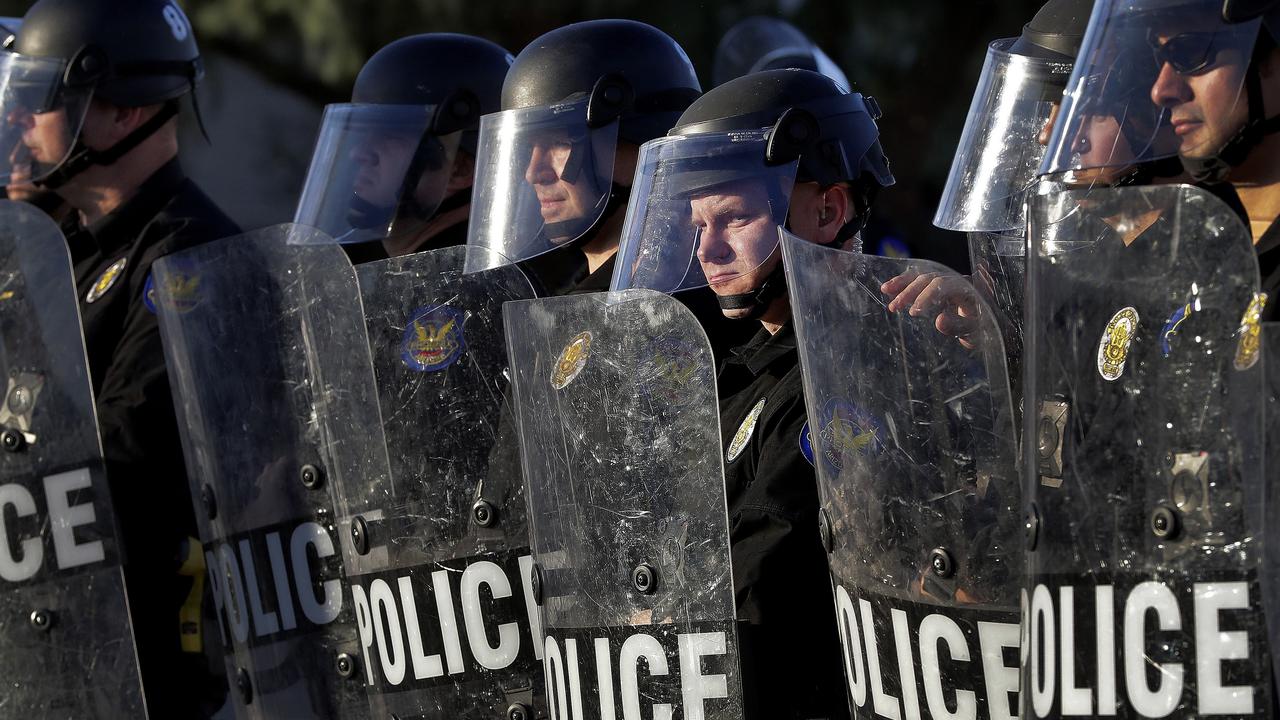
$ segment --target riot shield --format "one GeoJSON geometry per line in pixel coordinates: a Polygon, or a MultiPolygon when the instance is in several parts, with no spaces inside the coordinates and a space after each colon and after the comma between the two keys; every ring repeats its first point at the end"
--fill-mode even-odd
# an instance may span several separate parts
{"type": "Polygon", "coordinates": [[[1269,716],[1273,701],[1259,573],[1262,547],[1264,362],[1260,364],[1258,272],[1251,236],[1232,210],[1202,189],[1176,185],[1095,190],[1030,201],[1023,468],[1028,535],[1028,580],[1024,592],[1023,717],[1108,716],[1120,717],[1269,716]]]}
{"type": "Polygon", "coordinates": [[[510,303],[504,308],[529,512],[530,537],[535,561],[535,596],[541,606],[548,713],[551,718],[742,718],[743,704],[714,373],[708,341],[692,314],[673,298],[645,289],[510,303]]]}
{"type": "Polygon", "coordinates": [[[0,718],[117,718],[146,717],[121,566],[121,553],[104,465],[67,241],[55,223],[39,210],[22,203],[0,200],[0,365],[6,385],[0,411],[0,524],[0,578],[5,583],[0,621],[0,667],[6,686],[0,718]]]}
{"type": "Polygon", "coordinates": [[[444,720],[542,718],[541,647],[531,583],[531,567],[515,425],[504,399],[509,378],[501,312],[502,302],[532,298],[531,284],[513,264],[463,275],[466,256],[479,250],[457,247],[404,256],[359,266],[358,271],[390,465],[390,476],[349,475],[335,483],[344,516],[361,539],[346,562],[375,717],[426,718],[444,720]]]}
{"type": "Polygon", "coordinates": [[[209,244],[161,259],[153,267],[157,305],[193,493],[210,582],[222,631],[234,709],[241,718],[356,718],[369,716],[356,629],[357,611],[349,601],[342,561],[344,539],[330,494],[336,484],[385,478],[388,470],[355,273],[339,246],[310,236],[319,231],[284,224],[209,244]]]}
{"type": "Polygon", "coordinates": [[[807,439],[819,480],[823,539],[828,551],[851,708],[855,717],[955,718],[1011,718],[1017,715],[1018,588],[1022,569],[1022,536],[1013,417],[1001,338],[993,312],[966,278],[928,261],[878,257],[830,249],[787,235],[783,245],[808,412],[807,439]],[[918,305],[896,308],[890,302],[899,296],[892,283],[917,279],[929,284],[918,305]],[[958,307],[969,323],[962,333],[936,318],[958,307]]]}

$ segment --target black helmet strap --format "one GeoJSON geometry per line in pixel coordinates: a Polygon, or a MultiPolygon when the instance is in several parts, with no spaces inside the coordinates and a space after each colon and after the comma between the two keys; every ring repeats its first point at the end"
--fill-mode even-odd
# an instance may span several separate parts
{"type": "Polygon", "coordinates": [[[93,165],[110,166],[154,134],[178,113],[178,105],[176,100],[169,100],[162,105],[159,111],[124,138],[111,147],[101,151],[92,149],[84,145],[78,135],[71,155],[61,163],[47,176],[34,182],[37,186],[49,189],[57,189],[93,165]]]}

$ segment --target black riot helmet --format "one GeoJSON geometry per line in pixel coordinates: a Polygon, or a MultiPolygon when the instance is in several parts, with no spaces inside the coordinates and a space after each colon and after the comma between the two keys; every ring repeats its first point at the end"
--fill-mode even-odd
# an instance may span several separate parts
{"type": "MultiPolygon", "coordinates": [[[[1259,62],[1274,50],[1280,25],[1280,3],[1275,0],[1098,0],[1042,169],[1045,175],[1146,162],[1178,159],[1196,180],[1211,182],[1223,180],[1231,168],[1241,164],[1263,138],[1280,130],[1280,116],[1265,118],[1259,62]],[[1234,86],[1219,88],[1236,103],[1247,103],[1247,119],[1232,137],[1210,145],[1202,141],[1203,129],[1179,135],[1180,101],[1159,89],[1179,77],[1197,76],[1231,61],[1245,65],[1234,86]],[[1113,153],[1081,153],[1078,140],[1104,114],[1118,119],[1122,126],[1113,153]]],[[[1235,105],[1214,108],[1214,112],[1232,113],[1235,105]]]]}
{"type": "Polygon", "coordinates": [[[753,16],[739,21],[723,36],[717,47],[713,65],[713,83],[717,86],[743,75],[764,70],[794,68],[816,71],[828,76],[847,90],[850,86],[848,79],[836,63],[801,31],[784,20],[765,16],[753,16]]]}
{"type": "Polygon", "coordinates": [[[6,43],[10,52],[0,56],[0,115],[6,122],[0,133],[0,183],[31,181],[55,188],[93,164],[110,165],[151,135],[177,113],[177,98],[193,92],[204,71],[190,22],[173,0],[39,0],[28,10],[17,33],[6,43]],[[80,132],[91,101],[96,99],[121,107],[163,106],[162,110],[111,149],[91,150],[80,143],[80,132]],[[34,125],[43,130],[32,134],[33,144],[23,143],[24,132],[34,125]],[[51,122],[47,116],[55,113],[66,115],[51,122]]]}
{"type": "MultiPolygon", "coordinates": [[[[748,74],[713,89],[690,106],[667,136],[642,145],[637,175],[640,184],[633,190],[611,288],[644,287],[669,292],[729,282],[757,269],[778,251],[779,227],[785,226],[793,182],[815,182],[824,187],[847,182],[852,192],[855,215],[835,236],[836,246],[855,236],[865,223],[878,190],[895,182],[878,138],[879,105],[872,98],[847,91],[826,75],[802,69],[779,69],[748,74]],[[734,242],[740,255],[756,259],[755,264],[707,276],[698,255],[713,228],[691,215],[691,207],[707,197],[732,197],[741,206],[732,224],[742,239],[734,242]]],[[[766,280],[750,292],[717,295],[724,310],[750,310],[748,317],[758,316],[785,287],[780,262],[766,280]]]]}
{"type": "Polygon", "coordinates": [[[1045,141],[1065,89],[1090,16],[1094,0],[1050,0],[1042,6],[1018,37],[991,41],[944,191],[933,221],[940,228],[969,232],[1001,232],[1017,230],[1023,226],[1024,197],[1038,174],[1046,148],[1045,141]]]}
{"type": "Polygon", "coordinates": [[[509,261],[523,260],[587,237],[610,211],[626,199],[627,191],[612,182],[618,141],[637,145],[664,134],[702,91],[687,53],[667,34],[642,22],[609,19],[576,23],[545,33],[518,54],[502,88],[502,112],[483,117],[477,154],[476,191],[467,243],[495,251],[509,261]]]}
{"type": "Polygon", "coordinates": [[[342,242],[360,242],[393,238],[411,239],[427,220],[446,209],[463,206],[470,200],[470,190],[445,197],[459,151],[475,156],[481,115],[499,111],[502,84],[513,58],[504,48],[482,38],[450,33],[428,33],[398,39],[373,54],[357,76],[350,102],[326,106],[319,137],[294,221],[320,229],[342,242]]]}

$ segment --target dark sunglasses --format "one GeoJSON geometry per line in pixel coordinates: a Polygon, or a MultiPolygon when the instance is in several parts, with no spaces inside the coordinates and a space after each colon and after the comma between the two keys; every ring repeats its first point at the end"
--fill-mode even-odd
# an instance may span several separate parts
{"type": "Polygon", "coordinates": [[[1240,46],[1240,38],[1238,34],[1218,31],[1180,33],[1161,43],[1154,33],[1149,33],[1148,42],[1152,49],[1157,63],[1160,67],[1167,63],[1179,74],[1192,74],[1202,71],[1215,63],[1218,53],[1226,49],[1240,46]]]}

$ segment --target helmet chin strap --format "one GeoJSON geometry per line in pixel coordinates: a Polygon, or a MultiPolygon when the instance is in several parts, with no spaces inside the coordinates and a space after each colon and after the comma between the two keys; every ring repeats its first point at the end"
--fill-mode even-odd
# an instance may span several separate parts
{"type": "Polygon", "coordinates": [[[1261,58],[1255,54],[1246,71],[1245,80],[1248,105],[1248,120],[1215,155],[1207,158],[1181,158],[1183,166],[1195,182],[1205,184],[1224,183],[1231,170],[1244,163],[1252,150],[1268,136],[1280,132],[1280,116],[1265,118],[1262,82],[1257,66],[1261,58]]]}
{"type": "Polygon", "coordinates": [[[56,190],[93,165],[110,166],[154,134],[170,120],[177,115],[178,109],[176,101],[167,101],[157,113],[124,138],[108,149],[99,151],[85,146],[78,133],[71,154],[51,172],[46,176],[33,182],[36,186],[47,189],[56,190]]]}

